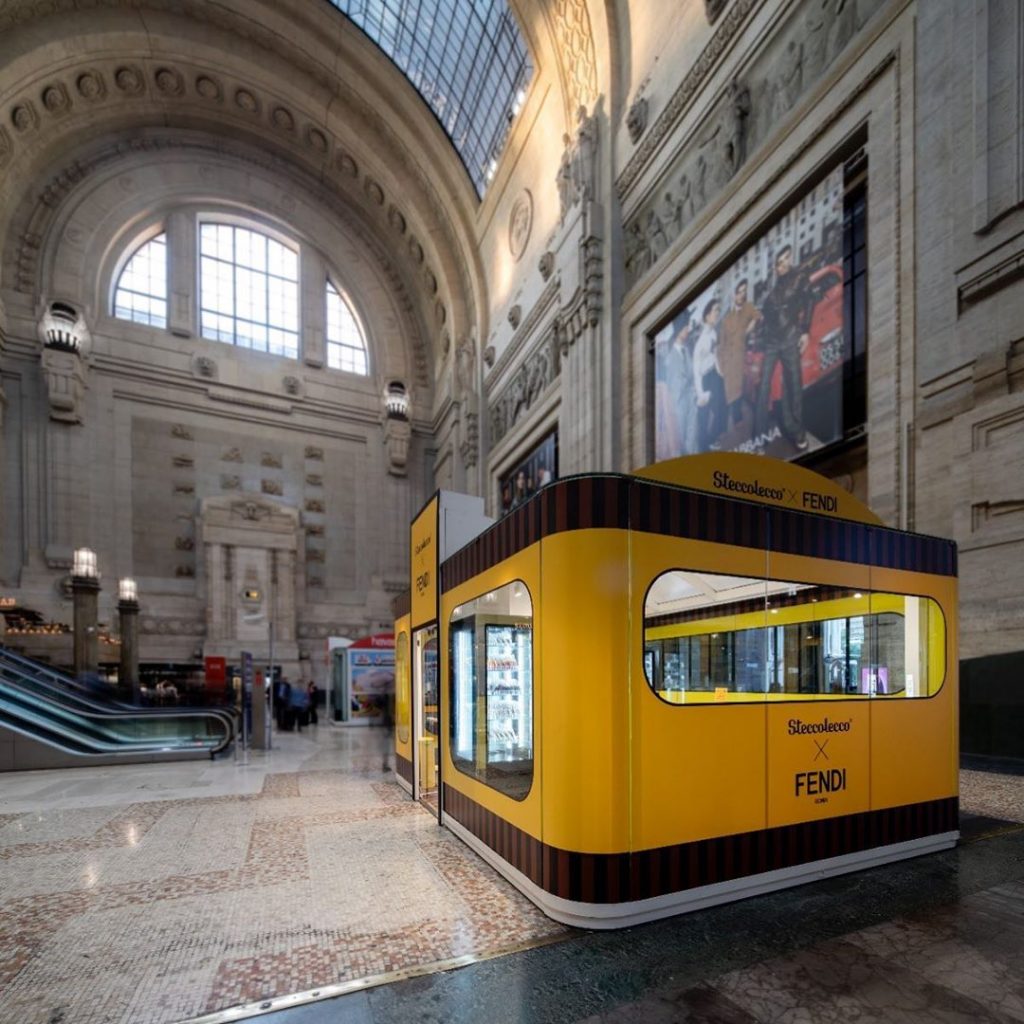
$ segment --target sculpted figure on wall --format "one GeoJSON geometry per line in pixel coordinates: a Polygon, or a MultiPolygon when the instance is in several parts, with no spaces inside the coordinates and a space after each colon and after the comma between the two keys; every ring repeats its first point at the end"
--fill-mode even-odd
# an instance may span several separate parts
{"type": "Polygon", "coordinates": [[[556,178],[560,205],[560,222],[564,222],[565,217],[573,203],[573,153],[572,140],[568,134],[563,134],[563,152],[556,178]]]}
{"type": "Polygon", "coordinates": [[[577,120],[575,138],[563,134],[563,152],[556,178],[560,207],[560,223],[564,221],[570,209],[577,204],[594,200],[596,196],[597,147],[598,143],[596,115],[588,115],[585,106],[579,106],[576,116],[577,120]]]}
{"type": "Polygon", "coordinates": [[[475,392],[475,347],[472,337],[463,335],[459,340],[456,347],[455,360],[455,381],[457,398],[464,399],[475,392]]]}
{"type": "MultiPolygon", "coordinates": [[[[756,149],[778,130],[778,125],[820,79],[879,8],[883,0],[803,0],[776,34],[760,47],[752,65],[728,84],[702,125],[680,137],[679,148],[645,201],[632,211],[624,227],[627,288],[644,275],[711,200],[726,188],[756,149]]],[[[724,0],[708,0],[709,20],[725,6],[724,0]]]]}
{"type": "Polygon", "coordinates": [[[578,201],[592,201],[596,195],[597,124],[595,116],[588,115],[585,107],[580,106],[577,111],[577,122],[574,164],[574,181],[576,188],[576,197],[578,201]]]}

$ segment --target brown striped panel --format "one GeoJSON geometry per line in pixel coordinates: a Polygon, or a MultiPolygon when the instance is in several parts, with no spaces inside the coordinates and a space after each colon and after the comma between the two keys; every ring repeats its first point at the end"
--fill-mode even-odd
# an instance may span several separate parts
{"type": "Polygon", "coordinates": [[[413,766],[412,761],[397,753],[395,755],[395,764],[397,774],[411,786],[413,785],[413,766]]]}
{"type": "Polygon", "coordinates": [[[445,790],[445,812],[541,888],[555,896],[578,902],[604,904],[631,902],[743,878],[767,872],[949,832],[958,829],[958,801],[956,797],[715,838],[630,853],[614,854],[588,854],[562,850],[542,843],[449,786],[445,790]]]}
{"type": "Polygon", "coordinates": [[[614,475],[588,475],[562,479],[547,486],[444,562],[441,575],[442,591],[447,591],[549,535],[569,530],[595,528],[627,528],[629,523],[629,477],[614,475]]]}
{"type": "Polygon", "coordinates": [[[954,576],[957,571],[957,549],[952,541],[750,502],[726,496],[694,491],[621,475],[572,476],[553,482],[444,562],[441,568],[441,592],[451,589],[545,537],[569,530],[593,528],[630,528],[645,532],[883,567],[954,576]]]}
{"type": "Polygon", "coordinates": [[[407,589],[393,597],[391,604],[391,610],[393,618],[397,619],[403,616],[411,613],[411,589],[407,589]]]}

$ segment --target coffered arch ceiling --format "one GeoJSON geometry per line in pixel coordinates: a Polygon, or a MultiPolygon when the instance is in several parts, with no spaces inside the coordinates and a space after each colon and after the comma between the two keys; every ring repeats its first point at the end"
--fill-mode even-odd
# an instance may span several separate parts
{"type": "Polygon", "coordinates": [[[4,240],[3,288],[30,294],[39,290],[38,254],[64,197],[96,168],[133,149],[190,144],[288,168],[302,186],[319,191],[362,238],[433,346],[433,357],[453,339],[476,328],[488,304],[472,226],[478,200],[464,170],[437,122],[423,116],[423,103],[388,58],[325,2],[281,4],[267,0],[133,4],[87,0],[42,3],[11,0],[0,8],[0,237],[4,240]]]}

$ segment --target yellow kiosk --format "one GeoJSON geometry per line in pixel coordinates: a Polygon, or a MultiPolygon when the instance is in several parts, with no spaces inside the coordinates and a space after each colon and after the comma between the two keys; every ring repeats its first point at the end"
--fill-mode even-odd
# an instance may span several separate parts
{"type": "MultiPolygon", "coordinates": [[[[618,927],[948,847],[958,840],[956,554],[954,543],[890,529],[833,482],[799,467],[754,456],[714,453],[658,464],[633,476],[591,475],[558,480],[441,562],[437,635],[439,818],[556,920],[591,928],[618,927]]],[[[408,728],[403,736],[400,676],[397,753],[410,761],[418,757],[408,728]]]]}

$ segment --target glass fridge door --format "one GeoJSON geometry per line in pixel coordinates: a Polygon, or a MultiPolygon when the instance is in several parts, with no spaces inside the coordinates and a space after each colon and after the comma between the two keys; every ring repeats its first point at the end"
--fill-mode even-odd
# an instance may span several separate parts
{"type": "Polygon", "coordinates": [[[531,755],[532,741],[530,734],[531,711],[530,702],[532,698],[529,631],[513,625],[487,625],[485,629],[486,641],[488,762],[518,760],[531,755]]]}
{"type": "Polygon", "coordinates": [[[465,619],[452,626],[453,697],[452,714],[452,748],[455,758],[473,762],[475,753],[474,749],[475,743],[474,713],[475,709],[474,646],[475,633],[473,619],[465,619]]]}

